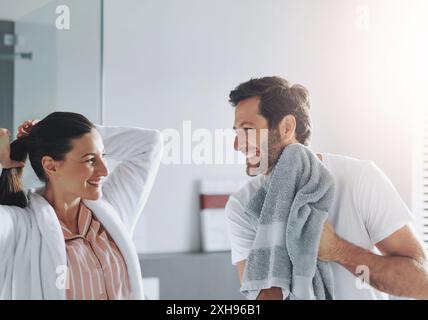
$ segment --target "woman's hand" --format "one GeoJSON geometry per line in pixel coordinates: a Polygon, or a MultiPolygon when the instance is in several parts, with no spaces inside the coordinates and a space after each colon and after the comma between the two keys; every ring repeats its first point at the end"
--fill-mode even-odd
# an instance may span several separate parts
{"type": "Polygon", "coordinates": [[[18,139],[29,134],[33,126],[39,122],[39,120],[28,120],[26,121],[18,127],[18,131],[17,136],[18,139]]]}
{"type": "Polygon", "coordinates": [[[10,138],[10,134],[9,130],[2,128],[0,128],[0,163],[3,168],[7,169],[16,168],[20,168],[25,166],[24,162],[15,161],[10,159],[10,144],[9,140],[10,138]]]}

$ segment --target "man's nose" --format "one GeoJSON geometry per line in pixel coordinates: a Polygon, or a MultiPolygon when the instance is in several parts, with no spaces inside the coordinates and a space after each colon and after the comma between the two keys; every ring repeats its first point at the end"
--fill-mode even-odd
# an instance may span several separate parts
{"type": "Polygon", "coordinates": [[[247,148],[246,145],[246,138],[241,135],[237,134],[234,141],[234,148],[236,151],[240,151],[244,153],[245,153],[247,148]]]}

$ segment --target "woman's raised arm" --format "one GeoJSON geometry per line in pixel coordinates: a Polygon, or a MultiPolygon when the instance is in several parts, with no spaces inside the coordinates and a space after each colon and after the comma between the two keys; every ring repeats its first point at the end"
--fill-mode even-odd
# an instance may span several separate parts
{"type": "Polygon", "coordinates": [[[103,186],[103,196],[118,212],[123,222],[132,234],[136,224],[151,191],[160,163],[163,143],[160,131],[140,128],[120,127],[109,127],[97,126],[97,129],[101,135],[104,143],[106,157],[120,162],[109,176],[103,186]]]}

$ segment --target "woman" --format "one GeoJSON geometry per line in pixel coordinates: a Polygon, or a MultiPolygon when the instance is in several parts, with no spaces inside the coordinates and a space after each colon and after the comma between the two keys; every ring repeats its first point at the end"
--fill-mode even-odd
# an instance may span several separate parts
{"type": "Polygon", "coordinates": [[[75,113],[55,112],[40,121],[28,121],[19,128],[18,138],[9,146],[9,133],[5,128],[0,130],[0,299],[143,299],[142,279],[137,253],[131,239],[134,228],[148,197],[159,167],[162,146],[160,133],[154,130],[96,126],[83,116],[75,113]],[[22,169],[27,156],[35,173],[45,186],[25,195],[21,186],[22,169]],[[113,172],[109,175],[104,156],[120,162],[113,172]]]}

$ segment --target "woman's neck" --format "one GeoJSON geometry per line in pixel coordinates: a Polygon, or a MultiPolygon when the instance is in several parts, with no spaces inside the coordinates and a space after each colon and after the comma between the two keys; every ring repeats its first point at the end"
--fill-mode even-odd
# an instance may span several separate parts
{"type": "Polygon", "coordinates": [[[43,196],[50,204],[53,208],[59,220],[65,224],[73,233],[76,233],[78,229],[78,217],[79,209],[81,198],[73,195],[63,193],[58,190],[55,190],[48,185],[47,185],[44,192],[43,196]]]}

